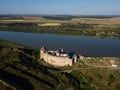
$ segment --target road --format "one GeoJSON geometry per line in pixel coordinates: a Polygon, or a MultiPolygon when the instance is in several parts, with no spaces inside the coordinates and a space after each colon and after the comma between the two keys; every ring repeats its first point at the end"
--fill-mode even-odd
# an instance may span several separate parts
{"type": "Polygon", "coordinates": [[[71,69],[60,71],[61,72],[66,73],[70,73],[74,70],[85,70],[83,69],[87,70],[86,69],[99,68],[104,68],[117,69],[119,70],[120,68],[116,67],[108,66],[101,66],[103,65],[100,66],[88,64],[85,60],[84,63],[84,64],[89,67],[84,68],[80,67],[77,67],[73,69],[71,69]]]}

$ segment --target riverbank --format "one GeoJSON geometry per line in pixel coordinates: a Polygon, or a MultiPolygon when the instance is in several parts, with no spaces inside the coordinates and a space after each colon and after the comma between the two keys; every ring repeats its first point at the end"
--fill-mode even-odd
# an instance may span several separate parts
{"type": "Polygon", "coordinates": [[[46,17],[38,16],[16,16],[6,17],[2,16],[0,22],[0,30],[20,32],[24,32],[39,33],[49,33],[56,34],[71,35],[88,36],[90,36],[102,38],[113,38],[120,39],[120,24],[119,17],[90,17],[86,17],[64,16],[44,16],[46,17]]]}
{"type": "Polygon", "coordinates": [[[23,32],[39,33],[49,33],[56,34],[71,35],[87,36],[90,36],[102,38],[114,38],[119,39],[120,37],[120,25],[107,25],[97,24],[99,25],[95,24],[80,24],[82,23],[74,24],[76,23],[72,24],[64,23],[58,26],[42,26],[38,25],[35,23],[26,23],[28,24],[24,23],[11,23],[7,24],[4,23],[0,24],[0,30],[4,31],[8,31],[23,32]]]}

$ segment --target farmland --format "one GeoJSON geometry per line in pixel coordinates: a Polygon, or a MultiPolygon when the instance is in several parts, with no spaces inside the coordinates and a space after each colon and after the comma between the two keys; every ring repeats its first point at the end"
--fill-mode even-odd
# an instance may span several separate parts
{"type": "Polygon", "coordinates": [[[75,35],[90,36],[105,37],[116,38],[120,38],[120,17],[86,17],[64,16],[31,16],[15,16],[13,17],[1,17],[0,20],[0,30],[11,31],[17,31],[28,32],[43,33],[47,33],[64,34],[75,35]]]}
{"type": "Polygon", "coordinates": [[[15,16],[11,17],[7,16],[9,17],[1,17],[0,19],[0,23],[4,23],[3,22],[5,23],[12,22],[16,23],[14,22],[24,22],[22,23],[26,22],[30,22],[28,23],[32,22],[30,23],[35,22],[33,23],[37,22],[35,23],[48,22],[46,23],[50,22],[54,22],[57,23],[55,22],[62,23],[75,23],[80,22],[78,23],[93,24],[120,24],[120,17],[107,17],[109,18],[105,17],[101,18],[103,17],[99,18],[101,17],[90,17],[92,18],[86,17],[77,17],[63,16],[65,17],[60,16],[54,17],[56,16],[52,17],[54,16],[42,16],[44,17],[40,16],[25,16],[13,17],[15,16]]]}
{"type": "Polygon", "coordinates": [[[58,26],[62,24],[59,23],[46,23],[42,24],[38,24],[38,26],[58,26]]]}
{"type": "Polygon", "coordinates": [[[74,22],[77,22],[89,24],[120,24],[120,17],[115,17],[111,18],[74,18],[70,21],[74,22]]]}

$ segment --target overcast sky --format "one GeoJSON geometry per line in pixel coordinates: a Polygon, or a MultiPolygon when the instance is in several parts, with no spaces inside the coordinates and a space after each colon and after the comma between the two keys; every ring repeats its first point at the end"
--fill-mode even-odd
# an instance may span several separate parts
{"type": "Polygon", "coordinates": [[[50,14],[55,15],[57,14],[62,15],[66,15],[64,14],[69,15],[120,15],[120,0],[0,0],[0,14],[47,14],[52,15],[50,14]]]}

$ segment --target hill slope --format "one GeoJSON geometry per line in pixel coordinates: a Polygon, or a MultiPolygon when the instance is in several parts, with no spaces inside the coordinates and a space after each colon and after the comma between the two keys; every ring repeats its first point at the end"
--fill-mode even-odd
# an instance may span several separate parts
{"type": "Polygon", "coordinates": [[[0,86],[0,90],[5,90],[7,87],[7,90],[15,90],[13,89],[22,90],[46,90],[55,90],[53,89],[60,90],[101,90],[99,89],[106,90],[119,90],[120,86],[120,74],[119,70],[109,69],[97,68],[83,69],[79,70],[75,70],[70,73],[60,72],[64,69],[62,68],[67,68],[71,69],[74,67],[69,67],[57,68],[51,66],[45,63],[41,60],[37,59],[40,57],[38,57],[39,53],[38,50],[29,48],[28,47],[24,47],[20,45],[13,43],[1,40],[0,41],[0,81],[1,79],[0,86]]]}

